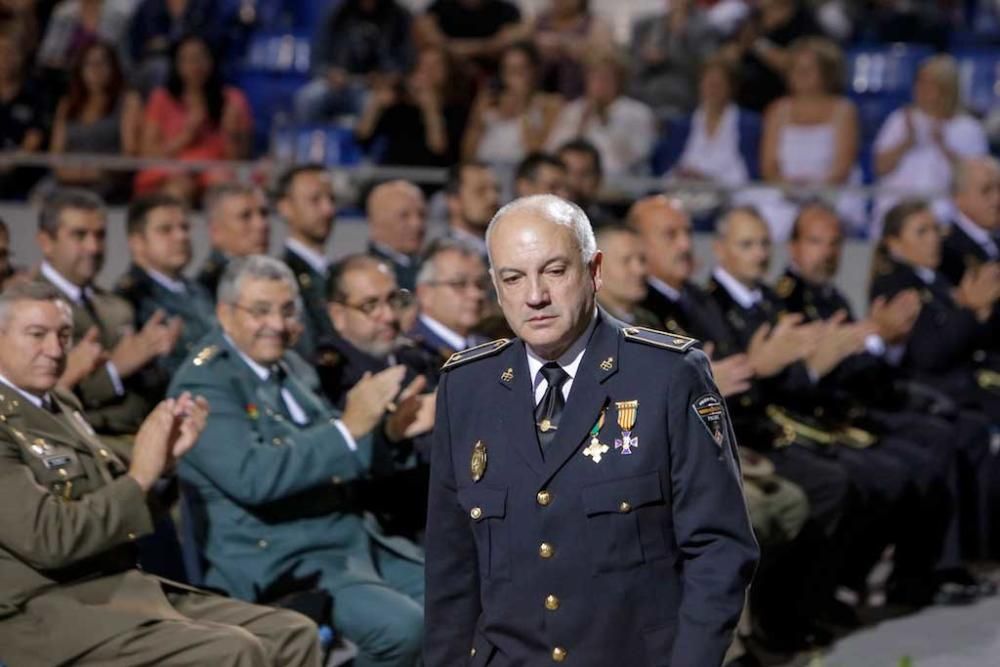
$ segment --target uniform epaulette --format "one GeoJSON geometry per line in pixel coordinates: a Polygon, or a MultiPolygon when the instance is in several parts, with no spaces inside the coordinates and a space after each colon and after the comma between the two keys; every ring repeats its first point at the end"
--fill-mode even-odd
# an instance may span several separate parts
{"type": "Polygon", "coordinates": [[[440,370],[447,371],[471,361],[491,356],[510,345],[514,341],[506,338],[501,338],[487,343],[481,344],[453,354],[449,358],[444,364],[440,370]]]}
{"type": "Polygon", "coordinates": [[[192,360],[192,363],[196,366],[203,366],[215,357],[218,353],[220,349],[218,345],[208,345],[199,351],[192,360]]]}
{"type": "Polygon", "coordinates": [[[679,352],[685,352],[699,342],[694,338],[643,327],[629,326],[622,330],[626,340],[663,348],[679,352]]]}

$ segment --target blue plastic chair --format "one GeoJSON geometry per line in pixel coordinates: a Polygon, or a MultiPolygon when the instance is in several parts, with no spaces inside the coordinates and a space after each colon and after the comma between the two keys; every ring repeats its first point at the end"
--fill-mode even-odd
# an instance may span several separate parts
{"type": "Polygon", "coordinates": [[[990,49],[968,49],[956,51],[953,55],[958,60],[961,95],[965,106],[979,113],[985,113],[1000,104],[1000,48],[990,49]]]}
{"type": "Polygon", "coordinates": [[[276,128],[272,134],[271,153],[278,160],[288,162],[311,162],[331,166],[355,166],[361,163],[364,155],[361,147],[356,140],[352,129],[335,125],[290,125],[276,128]]]}
{"type": "Polygon", "coordinates": [[[899,43],[886,46],[864,46],[851,49],[848,55],[848,91],[855,95],[909,95],[918,68],[921,61],[933,54],[931,47],[924,45],[899,43]]]}

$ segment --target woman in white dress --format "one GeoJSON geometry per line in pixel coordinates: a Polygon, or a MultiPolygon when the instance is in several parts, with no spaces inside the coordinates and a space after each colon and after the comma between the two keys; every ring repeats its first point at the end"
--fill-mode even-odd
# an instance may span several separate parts
{"type": "Polygon", "coordinates": [[[922,62],[913,86],[913,103],[895,111],[886,119],[875,140],[875,172],[879,176],[878,185],[897,191],[878,196],[874,219],[879,227],[884,214],[896,203],[908,195],[926,197],[933,194],[945,195],[934,199],[932,207],[939,220],[943,222],[952,218],[952,208],[946,195],[951,183],[954,165],[963,158],[988,154],[988,141],[981,123],[962,110],[959,91],[959,71],[954,58],[948,55],[935,55],[922,62]]]}
{"type": "Polygon", "coordinates": [[[528,154],[543,148],[563,103],[559,96],[541,92],[538,85],[540,58],[536,48],[529,42],[520,42],[507,47],[501,56],[497,81],[481,90],[472,110],[463,141],[463,155],[466,160],[476,159],[490,164],[502,172],[510,170],[528,154]]]}
{"type": "MultiPolygon", "coordinates": [[[[777,196],[774,190],[755,201],[770,224],[776,241],[787,239],[801,200],[794,186],[839,186],[861,184],[861,172],[857,165],[859,138],[859,122],[855,105],[840,93],[843,79],[842,53],[834,43],[825,38],[807,37],[795,41],[790,48],[790,65],[787,77],[788,94],[772,103],[765,115],[761,154],[761,171],[765,181],[783,186],[785,196],[777,196]]],[[[854,228],[864,227],[867,221],[864,198],[855,194],[838,194],[831,202],[844,222],[854,228]]]]}

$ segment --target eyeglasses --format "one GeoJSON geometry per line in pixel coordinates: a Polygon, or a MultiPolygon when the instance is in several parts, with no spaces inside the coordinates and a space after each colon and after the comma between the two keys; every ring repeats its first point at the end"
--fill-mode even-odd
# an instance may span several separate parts
{"type": "Polygon", "coordinates": [[[442,280],[428,281],[426,284],[433,286],[445,286],[458,291],[465,291],[471,289],[475,289],[488,292],[491,282],[488,277],[484,276],[479,278],[474,278],[460,277],[449,280],[442,280]]]}
{"type": "Polygon", "coordinates": [[[253,320],[262,321],[269,318],[276,313],[283,319],[288,320],[293,320],[298,319],[301,313],[301,309],[298,303],[289,303],[277,308],[274,308],[267,304],[260,303],[249,306],[248,307],[234,302],[233,307],[246,312],[253,320]]]}
{"type": "Polygon", "coordinates": [[[404,309],[412,305],[413,301],[412,295],[410,291],[406,289],[401,289],[383,298],[372,298],[364,301],[359,304],[352,304],[342,300],[337,302],[346,307],[359,311],[367,316],[373,316],[381,307],[387,307],[394,312],[404,309]]]}

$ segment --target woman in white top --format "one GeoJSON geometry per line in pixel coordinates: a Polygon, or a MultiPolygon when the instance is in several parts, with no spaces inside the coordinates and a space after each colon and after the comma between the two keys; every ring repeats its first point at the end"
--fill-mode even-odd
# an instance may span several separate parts
{"type": "MultiPolygon", "coordinates": [[[[840,94],[843,78],[841,50],[827,38],[807,37],[794,41],[790,48],[790,63],[787,79],[789,94],[775,101],[766,111],[761,151],[761,171],[765,181],[786,186],[786,197],[780,202],[773,196],[762,208],[777,238],[786,239],[797,211],[794,185],[831,186],[861,184],[861,173],[856,164],[859,142],[859,123],[856,109],[852,102],[840,94]]],[[[859,195],[842,194],[833,202],[838,213],[847,224],[856,228],[866,226],[865,201],[859,195]]]]}
{"type": "Polygon", "coordinates": [[[463,157],[468,160],[476,159],[502,169],[511,169],[529,153],[540,149],[545,143],[562,104],[561,97],[540,92],[538,85],[540,58],[534,46],[528,42],[518,42],[506,48],[500,58],[498,86],[489,86],[480,91],[472,111],[463,140],[463,157]]]}
{"type": "Polygon", "coordinates": [[[727,60],[717,57],[709,60],[703,65],[699,82],[699,105],[692,116],[691,125],[683,151],[676,165],[670,172],[671,176],[688,180],[703,180],[729,187],[743,186],[749,179],[749,169],[740,151],[740,110],[732,101],[734,72],[727,60]]]}
{"type": "Polygon", "coordinates": [[[988,142],[981,123],[961,110],[958,67],[953,57],[946,55],[935,55],[923,62],[913,86],[913,104],[895,110],[886,120],[875,139],[875,171],[879,178],[878,184],[901,192],[881,195],[877,203],[875,220],[880,223],[885,213],[908,193],[922,196],[941,194],[933,203],[934,212],[941,222],[950,219],[952,211],[946,195],[951,182],[954,165],[963,158],[988,154],[988,142]]]}

